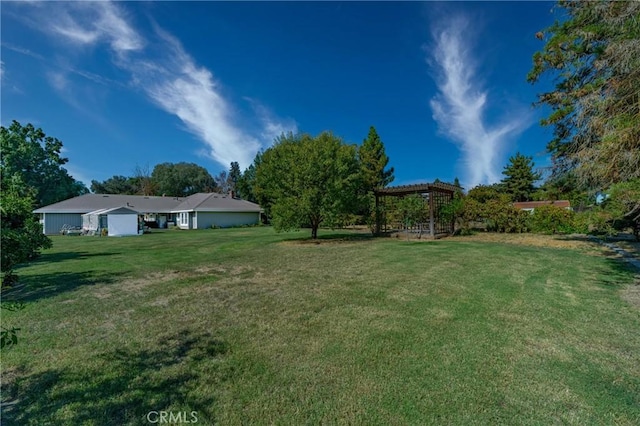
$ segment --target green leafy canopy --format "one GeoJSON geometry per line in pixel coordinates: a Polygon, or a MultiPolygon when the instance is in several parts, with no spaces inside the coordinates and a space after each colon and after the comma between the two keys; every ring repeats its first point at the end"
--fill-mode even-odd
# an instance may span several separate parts
{"type": "Polygon", "coordinates": [[[344,143],[342,139],[328,132],[324,132],[315,137],[305,134],[295,134],[282,135],[271,148],[265,151],[256,170],[254,190],[260,202],[268,201],[274,227],[278,230],[286,230],[309,226],[312,231],[312,238],[316,238],[320,224],[331,226],[339,223],[342,216],[353,212],[357,205],[357,193],[360,186],[360,176],[355,147],[344,143]]]}
{"type": "Polygon", "coordinates": [[[34,200],[37,208],[89,192],[83,183],[73,179],[62,166],[69,160],[60,156],[63,146],[61,141],[45,134],[40,128],[35,128],[31,123],[24,126],[14,120],[8,128],[0,127],[0,151],[2,155],[0,162],[3,178],[10,176],[18,175],[23,184],[35,189],[34,200]]]}

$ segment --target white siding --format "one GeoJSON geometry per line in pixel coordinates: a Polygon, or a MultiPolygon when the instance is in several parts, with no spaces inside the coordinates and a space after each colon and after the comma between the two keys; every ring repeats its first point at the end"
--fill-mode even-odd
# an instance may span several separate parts
{"type": "Polygon", "coordinates": [[[44,221],[43,230],[44,234],[48,235],[59,234],[61,229],[64,225],[75,226],[83,226],[82,214],[78,213],[43,213],[44,221]]]}
{"type": "Polygon", "coordinates": [[[108,236],[121,236],[138,235],[138,218],[136,214],[107,214],[108,230],[108,236]]]}
{"type": "Polygon", "coordinates": [[[176,214],[177,218],[177,226],[182,229],[192,229],[193,218],[192,217],[194,213],[192,212],[182,212],[176,214]]]}
{"type": "Polygon", "coordinates": [[[257,224],[259,221],[259,213],[255,212],[197,212],[197,227],[194,221],[194,228],[198,229],[204,229],[209,228],[213,225],[224,228],[233,226],[257,224]]]}

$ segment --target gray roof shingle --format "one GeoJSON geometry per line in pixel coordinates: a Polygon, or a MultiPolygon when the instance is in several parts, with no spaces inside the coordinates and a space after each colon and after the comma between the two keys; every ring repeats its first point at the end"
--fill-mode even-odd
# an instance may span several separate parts
{"type": "Polygon", "coordinates": [[[147,196],[111,194],[87,194],[69,199],[34,210],[34,213],[78,213],[83,214],[97,210],[118,207],[127,207],[140,213],[167,213],[181,211],[215,211],[238,212],[261,212],[260,205],[231,197],[226,195],[214,193],[197,193],[185,198],[173,197],[147,196]]]}
{"type": "Polygon", "coordinates": [[[240,212],[260,212],[261,209],[259,205],[251,202],[231,197],[223,194],[215,193],[198,193],[188,197],[177,206],[173,211],[201,211],[205,212],[209,211],[240,212]]]}

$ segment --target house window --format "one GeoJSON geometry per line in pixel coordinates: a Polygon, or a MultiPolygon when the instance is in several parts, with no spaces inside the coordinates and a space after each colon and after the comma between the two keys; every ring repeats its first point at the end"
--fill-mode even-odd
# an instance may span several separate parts
{"type": "Polygon", "coordinates": [[[179,216],[179,222],[181,226],[188,226],[188,213],[186,212],[181,212],[179,216]]]}

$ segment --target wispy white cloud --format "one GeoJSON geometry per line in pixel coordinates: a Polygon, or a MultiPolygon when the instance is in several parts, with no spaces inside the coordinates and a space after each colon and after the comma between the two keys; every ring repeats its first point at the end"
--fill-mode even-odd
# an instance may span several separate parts
{"type": "Polygon", "coordinates": [[[470,41],[473,36],[468,20],[463,17],[457,17],[435,26],[433,46],[426,61],[434,68],[438,90],[437,94],[430,102],[434,119],[438,123],[440,131],[455,142],[461,150],[464,169],[463,182],[465,187],[472,187],[481,184],[493,183],[500,180],[500,169],[501,153],[508,138],[516,135],[530,125],[528,114],[520,114],[516,117],[503,117],[499,125],[489,125],[485,117],[488,100],[488,92],[483,88],[482,81],[477,75],[473,46],[470,41]]]}
{"type": "Polygon", "coordinates": [[[95,31],[87,30],[77,25],[68,19],[67,19],[62,22],[54,24],[51,28],[53,32],[63,35],[71,41],[83,44],[90,44],[95,42],[98,37],[98,33],[95,31]]]}
{"type": "Polygon", "coordinates": [[[95,73],[84,70],[78,69],[68,66],[61,66],[64,70],[84,78],[84,79],[106,86],[117,86],[124,87],[125,85],[120,82],[105,77],[95,73]]]}
{"type": "Polygon", "coordinates": [[[138,87],[145,92],[154,103],[166,111],[177,116],[185,125],[188,130],[206,143],[210,147],[209,156],[226,167],[233,161],[238,161],[242,167],[247,167],[262,144],[256,137],[246,133],[236,125],[228,101],[222,96],[219,84],[210,71],[203,67],[198,66],[176,38],[157,27],[156,32],[163,43],[163,57],[139,63],[135,61],[121,61],[121,65],[130,71],[138,87]]]}
{"type": "Polygon", "coordinates": [[[76,68],[70,65],[68,61],[52,60],[38,53],[14,44],[2,42],[2,47],[35,59],[43,63],[49,67],[56,68],[57,72],[72,73],[91,81],[104,85],[124,86],[124,84],[92,72],[76,68]]]}
{"type": "Polygon", "coordinates": [[[278,117],[268,108],[257,100],[249,97],[243,97],[251,106],[261,126],[259,134],[263,146],[269,146],[273,144],[276,138],[283,134],[298,132],[297,123],[292,118],[283,119],[278,117]]]}
{"type": "MultiPolygon", "coordinates": [[[[86,2],[80,3],[56,3],[50,10],[57,18],[43,21],[47,32],[72,46],[91,47],[106,43],[113,54],[113,63],[119,68],[128,72],[131,79],[130,84],[143,93],[157,106],[165,111],[178,117],[189,132],[206,144],[208,156],[225,167],[233,161],[238,161],[242,167],[248,167],[259,149],[272,143],[274,135],[296,128],[292,120],[281,121],[267,109],[255,110],[255,119],[260,125],[260,129],[248,131],[230,101],[224,96],[221,84],[207,68],[200,66],[175,37],[154,24],[155,32],[143,37],[132,25],[131,18],[120,4],[109,2],[86,2]]],[[[66,70],[99,83],[110,83],[108,79],[70,67],[66,70]]],[[[51,73],[49,81],[56,90],[64,83],[61,77],[51,73]]]]}
{"type": "Polygon", "coordinates": [[[123,9],[110,2],[98,2],[96,5],[99,11],[98,18],[94,23],[96,29],[102,33],[107,35],[111,48],[118,53],[141,50],[145,44],[143,37],[138,34],[128,23],[126,14],[123,9]]]}
{"type": "Polygon", "coordinates": [[[41,55],[30,50],[10,43],[4,42],[2,42],[1,45],[2,47],[21,54],[35,58],[35,59],[44,60],[45,58],[41,55]]]}
{"type": "Polygon", "coordinates": [[[103,115],[95,112],[93,108],[88,108],[84,101],[88,101],[92,104],[96,103],[94,92],[78,85],[73,83],[73,80],[68,77],[70,73],[66,70],[58,69],[47,71],[45,75],[49,84],[56,92],[61,100],[69,105],[81,114],[89,118],[94,122],[98,124],[105,129],[109,128],[109,124],[103,115]]]}
{"type": "Polygon", "coordinates": [[[65,74],[55,71],[51,71],[47,73],[47,78],[50,84],[54,89],[60,93],[64,93],[67,89],[69,85],[69,82],[65,74]]]}
{"type": "Polygon", "coordinates": [[[108,1],[99,2],[75,2],[67,4],[65,8],[55,5],[56,16],[46,28],[50,32],[60,36],[67,41],[81,45],[92,45],[101,41],[107,42],[113,51],[119,54],[123,54],[127,52],[141,50],[145,44],[144,40],[129,24],[123,9],[108,1]]]}

